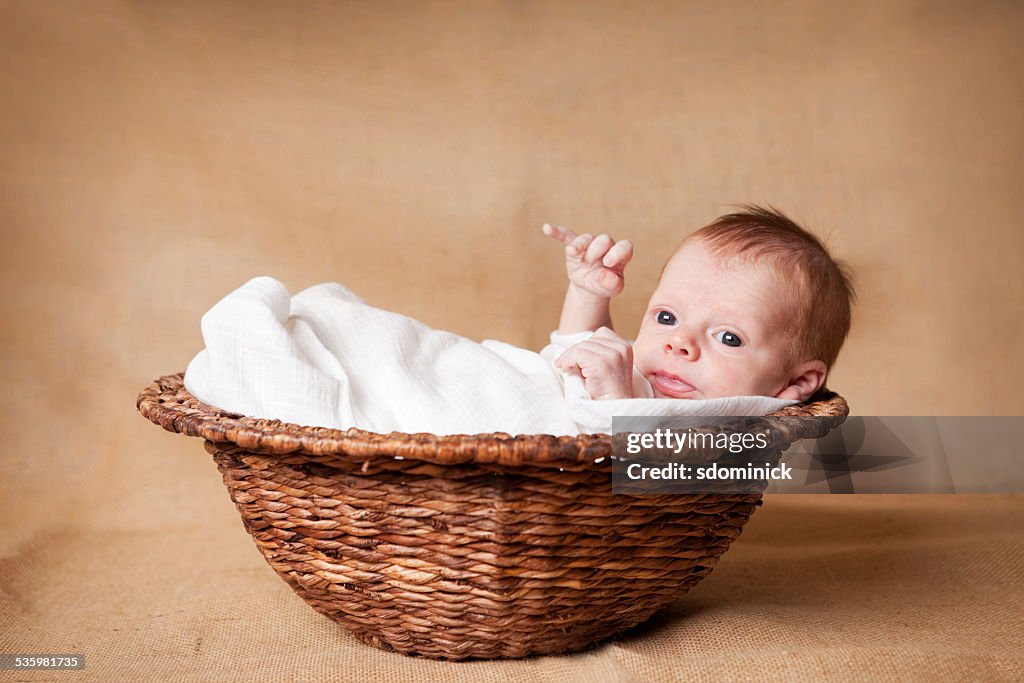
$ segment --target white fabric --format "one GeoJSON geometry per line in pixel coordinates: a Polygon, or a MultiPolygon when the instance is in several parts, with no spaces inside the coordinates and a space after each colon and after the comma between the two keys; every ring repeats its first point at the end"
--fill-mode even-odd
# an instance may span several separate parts
{"type": "Polygon", "coordinates": [[[436,434],[467,434],[496,432],[567,435],[611,432],[612,415],[663,416],[695,416],[761,415],[794,403],[766,397],[740,397],[706,400],[654,399],[647,380],[635,372],[635,388],[649,398],[599,401],[591,400],[580,377],[557,370],[551,363],[566,347],[591,335],[552,335],[552,343],[537,353],[494,340],[478,343],[451,333],[433,329],[413,319],[370,306],[339,283],[312,286],[291,298],[283,284],[269,277],[257,277],[222,299],[201,319],[205,347],[188,366],[184,386],[200,400],[224,410],[299,424],[340,428],[356,427],[376,432],[430,432],[436,434]]]}

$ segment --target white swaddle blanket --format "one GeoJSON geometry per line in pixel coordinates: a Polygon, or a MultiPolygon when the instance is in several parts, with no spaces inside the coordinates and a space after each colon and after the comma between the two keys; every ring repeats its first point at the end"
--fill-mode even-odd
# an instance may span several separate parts
{"type": "MultiPolygon", "coordinates": [[[[201,401],[228,411],[305,425],[341,428],[357,427],[368,431],[448,434],[507,433],[568,435],[611,432],[612,416],[721,416],[764,415],[795,402],[765,397],[739,397],[699,400],[645,398],[597,401],[590,399],[580,376],[557,370],[551,362],[568,346],[591,335],[552,336],[552,342],[540,354],[490,339],[479,343],[451,333],[433,329],[415,319],[369,306],[340,283],[315,285],[291,297],[283,284],[269,277],[257,277],[224,298],[202,317],[202,331],[206,347],[188,365],[184,386],[201,401]]],[[[634,373],[635,389],[652,397],[651,387],[639,373],[634,373]]]]}

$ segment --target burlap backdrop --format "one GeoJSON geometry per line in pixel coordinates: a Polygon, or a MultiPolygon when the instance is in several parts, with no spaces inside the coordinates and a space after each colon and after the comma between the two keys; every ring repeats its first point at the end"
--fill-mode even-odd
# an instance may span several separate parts
{"type": "Polygon", "coordinates": [[[711,577],[655,623],[587,655],[513,663],[444,665],[367,649],[301,603],[257,556],[199,442],[163,433],[134,414],[134,394],[155,376],[182,369],[201,345],[198,318],[218,298],[256,274],[274,275],[295,291],[319,281],[341,280],[371,302],[469,336],[539,347],[557,319],[564,279],[559,249],[539,235],[544,220],[631,238],[638,250],[615,314],[621,331],[634,330],[666,252],[679,238],[739,202],[771,202],[823,234],[856,272],[861,297],[853,333],[830,382],[860,414],[1021,414],[1024,208],[1018,197],[1024,163],[1024,11],[1019,3],[435,2],[417,3],[133,2],[0,2],[0,142],[0,277],[2,296],[0,458],[0,651],[75,651],[87,654],[88,669],[66,679],[393,679],[589,680],[874,673],[900,676],[1020,676],[1021,499],[950,497],[771,500],[711,577]]]}

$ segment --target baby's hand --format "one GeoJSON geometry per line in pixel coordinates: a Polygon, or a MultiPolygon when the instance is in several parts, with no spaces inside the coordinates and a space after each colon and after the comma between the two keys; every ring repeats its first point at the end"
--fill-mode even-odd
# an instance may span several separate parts
{"type": "Polygon", "coordinates": [[[565,249],[567,273],[571,283],[578,288],[600,297],[610,298],[619,294],[624,286],[624,269],[633,256],[633,247],[627,239],[616,243],[609,235],[602,234],[595,237],[588,233],[578,235],[566,228],[544,224],[543,229],[544,234],[564,244],[565,249]]]}
{"type": "Polygon", "coordinates": [[[555,366],[563,370],[577,369],[583,378],[588,393],[594,400],[609,399],[633,398],[632,378],[633,374],[633,354],[631,346],[607,327],[600,327],[592,337],[569,348],[554,361],[555,366]]]}

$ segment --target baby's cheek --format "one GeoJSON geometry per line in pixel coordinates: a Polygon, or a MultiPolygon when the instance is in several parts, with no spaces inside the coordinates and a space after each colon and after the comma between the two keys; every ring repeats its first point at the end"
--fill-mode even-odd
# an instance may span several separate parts
{"type": "Polygon", "coordinates": [[[760,378],[756,376],[756,372],[744,367],[721,367],[713,370],[711,379],[714,396],[708,397],[722,397],[755,394],[755,388],[760,378]]]}
{"type": "Polygon", "coordinates": [[[769,363],[753,372],[750,380],[751,388],[748,395],[768,395],[774,393],[776,387],[781,381],[783,373],[779,370],[779,366],[773,360],[769,363]]]}

